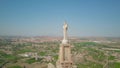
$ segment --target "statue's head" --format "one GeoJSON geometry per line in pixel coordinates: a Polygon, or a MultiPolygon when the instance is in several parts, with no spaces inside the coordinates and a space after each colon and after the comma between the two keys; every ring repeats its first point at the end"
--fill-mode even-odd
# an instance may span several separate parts
{"type": "Polygon", "coordinates": [[[66,22],[64,22],[63,28],[67,30],[68,28],[68,26],[66,22]]]}

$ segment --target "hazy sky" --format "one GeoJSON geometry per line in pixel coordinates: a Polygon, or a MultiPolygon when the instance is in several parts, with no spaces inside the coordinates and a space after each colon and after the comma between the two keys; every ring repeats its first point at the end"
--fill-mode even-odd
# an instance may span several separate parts
{"type": "Polygon", "coordinates": [[[65,20],[66,20],[69,26],[69,31],[68,31],[70,36],[95,36],[120,37],[120,0],[0,0],[0,35],[19,36],[39,36],[43,35],[46,36],[46,35],[51,36],[62,36],[62,27],[65,20]]]}

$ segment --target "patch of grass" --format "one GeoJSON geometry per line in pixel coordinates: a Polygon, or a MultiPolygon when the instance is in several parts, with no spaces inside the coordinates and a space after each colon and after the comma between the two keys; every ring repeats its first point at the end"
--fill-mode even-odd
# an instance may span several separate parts
{"type": "Polygon", "coordinates": [[[56,56],[53,56],[55,60],[58,60],[58,55],[54,55],[56,56]]]}
{"type": "Polygon", "coordinates": [[[0,51],[0,63],[9,62],[15,62],[13,63],[18,62],[16,61],[20,59],[21,58],[15,55],[9,54],[3,53],[5,52],[0,51]]]}
{"type": "Polygon", "coordinates": [[[113,62],[115,63],[111,63],[107,66],[109,66],[109,68],[120,68],[120,62],[113,62]]]}
{"type": "Polygon", "coordinates": [[[0,52],[0,57],[4,59],[11,60],[17,59],[16,58],[16,56],[9,54],[3,53],[5,52],[0,52]]]}
{"type": "Polygon", "coordinates": [[[88,67],[93,68],[103,68],[103,65],[97,63],[91,62],[90,61],[88,67]]]}
{"type": "Polygon", "coordinates": [[[81,64],[77,64],[77,68],[103,68],[103,65],[92,62],[88,61],[89,62],[85,64],[79,63],[81,64]]]}
{"type": "Polygon", "coordinates": [[[41,56],[45,56],[46,54],[46,52],[40,52],[39,55],[41,56]]]}
{"type": "Polygon", "coordinates": [[[89,68],[85,65],[81,64],[77,64],[77,68],[89,68]]]}
{"type": "Polygon", "coordinates": [[[106,59],[106,57],[103,52],[95,49],[90,48],[88,49],[89,51],[88,50],[89,54],[90,55],[96,60],[102,61],[106,59]]]}
{"type": "Polygon", "coordinates": [[[106,57],[103,52],[100,51],[95,49],[90,48],[88,49],[89,55],[90,55],[96,60],[102,61],[106,59],[106,57]]]}
{"type": "Polygon", "coordinates": [[[114,50],[114,52],[120,52],[120,50],[114,50]]]}
{"type": "Polygon", "coordinates": [[[35,62],[40,62],[42,59],[35,60],[35,58],[29,58],[31,59],[27,59],[26,62],[27,63],[31,64],[35,62]]]}
{"type": "Polygon", "coordinates": [[[17,65],[8,67],[6,68],[23,68],[21,66],[17,65]]]}
{"type": "Polygon", "coordinates": [[[98,43],[92,42],[83,42],[79,43],[75,43],[75,45],[86,46],[88,46],[93,45],[91,46],[100,45],[98,43]]]}
{"type": "Polygon", "coordinates": [[[19,50],[18,53],[20,53],[31,52],[31,50],[29,49],[21,49],[23,50],[19,50]]]}
{"type": "Polygon", "coordinates": [[[0,59],[0,60],[0,64],[4,62],[6,61],[2,59],[0,59]]]}
{"type": "Polygon", "coordinates": [[[115,58],[115,56],[109,56],[108,59],[110,60],[114,60],[115,58]]]}
{"type": "Polygon", "coordinates": [[[31,58],[32,59],[25,60],[27,61],[25,62],[30,64],[36,62],[35,58],[31,58]]]}

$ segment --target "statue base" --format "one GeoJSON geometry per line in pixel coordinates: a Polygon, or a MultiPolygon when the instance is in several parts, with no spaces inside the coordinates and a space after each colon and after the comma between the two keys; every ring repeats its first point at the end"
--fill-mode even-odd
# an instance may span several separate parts
{"type": "Polygon", "coordinates": [[[62,44],[68,44],[68,40],[62,40],[62,44]]]}

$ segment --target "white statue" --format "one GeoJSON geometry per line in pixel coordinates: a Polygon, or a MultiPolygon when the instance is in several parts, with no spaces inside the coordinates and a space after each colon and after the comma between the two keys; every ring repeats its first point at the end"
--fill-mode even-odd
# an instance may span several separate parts
{"type": "Polygon", "coordinates": [[[67,34],[68,26],[66,22],[65,22],[63,26],[63,38],[62,42],[63,44],[67,44],[68,42],[67,38],[67,34]]]}

